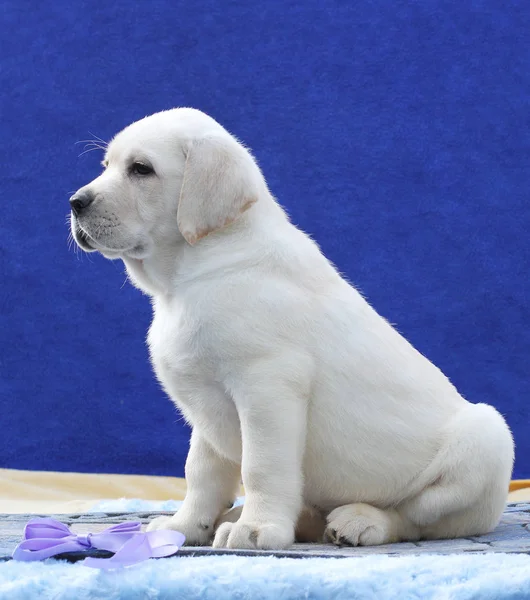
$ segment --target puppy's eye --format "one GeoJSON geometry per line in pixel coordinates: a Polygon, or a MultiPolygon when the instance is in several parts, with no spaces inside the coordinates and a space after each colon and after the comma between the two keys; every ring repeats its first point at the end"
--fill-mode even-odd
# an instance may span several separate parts
{"type": "Polygon", "coordinates": [[[155,171],[150,166],[140,162],[134,162],[131,167],[131,172],[137,175],[145,176],[151,174],[155,171]]]}

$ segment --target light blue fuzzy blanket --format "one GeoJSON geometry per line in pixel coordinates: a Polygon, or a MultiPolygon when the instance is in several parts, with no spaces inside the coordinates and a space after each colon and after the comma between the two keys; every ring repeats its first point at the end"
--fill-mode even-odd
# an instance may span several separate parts
{"type": "MultiPolygon", "coordinates": [[[[288,600],[302,598],[306,600],[389,599],[443,600],[457,598],[478,600],[501,599],[517,600],[530,599],[530,555],[492,554],[471,555],[457,554],[452,556],[430,555],[391,557],[377,555],[359,558],[330,559],[316,558],[298,559],[230,556],[176,557],[151,561],[117,571],[102,571],[60,561],[49,560],[41,563],[0,562],[0,600],[30,600],[34,599],[77,600],[99,599],[104,600],[195,600],[288,600]]],[[[91,512],[118,512],[175,510],[181,505],[178,501],[156,502],[123,499],[99,502],[91,512]]]]}
{"type": "Polygon", "coordinates": [[[52,561],[41,563],[18,563],[13,561],[0,564],[0,599],[5,600],[27,600],[38,599],[71,600],[99,599],[104,600],[176,600],[222,600],[235,599],[262,600],[378,599],[414,599],[422,600],[455,598],[485,600],[492,599],[521,600],[530,598],[530,557],[525,555],[488,554],[483,555],[423,556],[390,557],[380,556],[340,559],[292,559],[269,557],[251,557],[223,556],[188,558],[182,557],[154,560],[118,571],[101,571],[74,564],[52,561]]]}

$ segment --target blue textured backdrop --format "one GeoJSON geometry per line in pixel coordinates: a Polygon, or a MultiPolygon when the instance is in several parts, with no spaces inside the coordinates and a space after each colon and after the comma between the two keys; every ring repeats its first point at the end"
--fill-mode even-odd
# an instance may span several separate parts
{"type": "Polygon", "coordinates": [[[67,249],[68,194],[98,174],[100,156],[95,152],[78,157],[83,148],[74,142],[96,135],[106,140],[129,122],[161,109],[188,104],[210,113],[253,148],[276,196],[288,209],[294,221],[318,240],[324,251],[368,297],[372,304],[447,374],[469,400],[492,403],[505,414],[518,442],[516,477],[530,476],[529,395],[530,332],[529,328],[530,190],[530,5],[527,0],[441,1],[374,0],[369,2],[268,0],[262,3],[221,0],[185,2],[37,2],[5,0],[1,3],[0,62],[1,117],[0,332],[0,466],[14,468],[169,474],[182,475],[188,432],[150,374],[144,340],[150,317],[149,301],[125,282],[122,265],[97,256],[79,257],[67,249]]]}

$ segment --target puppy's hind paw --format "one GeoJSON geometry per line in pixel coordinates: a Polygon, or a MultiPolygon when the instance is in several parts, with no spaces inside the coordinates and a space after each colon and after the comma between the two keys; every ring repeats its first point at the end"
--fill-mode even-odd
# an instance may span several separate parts
{"type": "Polygon", "coordinates": [[[325,533],[325,539],[337,545],[367,546],[391,543],[400,541],[394,516],[387,511],[381,510],[366,504],[358,503],[337,508],[328,515],[325,533]]]}

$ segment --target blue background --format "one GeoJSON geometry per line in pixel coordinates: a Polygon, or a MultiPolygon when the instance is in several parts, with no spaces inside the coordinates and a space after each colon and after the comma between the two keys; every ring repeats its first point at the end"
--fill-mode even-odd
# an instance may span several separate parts
{"type": "Polygon", "coordinates": [[[326,255],[363,291],[374,306],[449,376],[468,400],[493,404],[505,414],[518,442],[515,477],[530,477],[529,392],[530,127],[530,3],[503,1],[374,0],[369,2],[268,0],[262,3],[240,1],[51,3],[5,0],[1,3],[0,250],[0,467],[182,475],[189,433],[156,383],[148,363],[145,335],[150,319],[150,301],[125,282],[123,264],[75,254],[67,245],[68,196],[99,173],[99,152],[84,153],[76,142],[96,135],[106,140],[132,121],[159,110],[186,104],[210,113],[254,150],[274,193],[299,225],[317,239],[326,255]]]}

